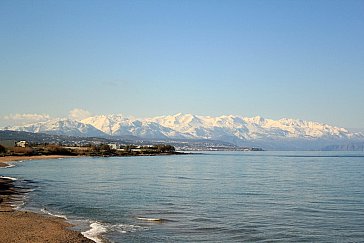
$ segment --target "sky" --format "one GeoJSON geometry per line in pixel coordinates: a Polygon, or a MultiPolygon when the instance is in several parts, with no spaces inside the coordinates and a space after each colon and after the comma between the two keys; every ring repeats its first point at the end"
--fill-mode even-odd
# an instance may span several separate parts
{"type": "Polygon", "coordinates": [[[69,117],[74,118],[102,114],[122,114],[140,117],[186,113],[215,116],[231,114],[251,117],[258,115],[270,119],[293,118],[322,122],[347,128],[364,128],[364,0],[344,0],[340,1],[258,0],[219,0],[114,1],[2,0],[0,6],[0,126],[11,125],[11,123],[49,119],[53,117],[69,117]]]}

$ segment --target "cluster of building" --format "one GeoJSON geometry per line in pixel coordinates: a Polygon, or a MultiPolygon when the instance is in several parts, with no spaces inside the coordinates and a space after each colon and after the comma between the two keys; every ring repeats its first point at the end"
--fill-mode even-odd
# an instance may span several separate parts
{"type": "Polygon", "coordinates": [[[15,142],[15,147],[21,147],[26,148],[24,147],[29,147],[29,142],[25,141],[26,140],[23,140],[15,142]]]}

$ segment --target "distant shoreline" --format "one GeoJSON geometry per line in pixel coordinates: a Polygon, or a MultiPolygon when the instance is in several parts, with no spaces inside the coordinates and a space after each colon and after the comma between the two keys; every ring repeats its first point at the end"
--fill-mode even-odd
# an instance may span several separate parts
{"type": "Polygon", "coordinates": [[[56,155],[37,155],[31,156],[25,155],[23,156],[6,156],[0,157],[0,167],[7,167],[9,166],[8,162],[13,162],[27,160],[46,160],[50,159],[67,158],[72,158],[77,157],[79,156],[74,156],[56,155]]]}
{"type": "MultiPolygon", "coordinates": [[[[21,194],[20,190],[14,186],[14,181],[10,178],[0,176],[0,242],[64,242],[87,243],[93,242],[93,241],[85,237],[79,232],[69,229],[72,225],[63,219],[26,211],[15,210],[11,204],[14,199],[14,196],[21,194]]],[[[10,156],[0,157],[0,167],[7,167],[9,166],[8,162],[31,160],[42,160],[64,158],[75,157],[73,156],[47,155],[43,155],[41,156],[10,156]]]]}
{"type": "Polygon", "coordinates": [[[0,167],[7,167],[10,165],[9,162],[23,161],[28,160],[47,160],[51,159],[68,158],[72,158],[93,157],[122,157],[151,156],[155,156],[176,155],[187,155],[192,153],[179,152],[175,152],[171,153],[167,152],[166,153],[144,154],[136,154],[114,155],[108,155],[104,156],[100,155],[93,156],[81,155],[17,155],[13,156],[13,155],[0,156],[0,167]]]}

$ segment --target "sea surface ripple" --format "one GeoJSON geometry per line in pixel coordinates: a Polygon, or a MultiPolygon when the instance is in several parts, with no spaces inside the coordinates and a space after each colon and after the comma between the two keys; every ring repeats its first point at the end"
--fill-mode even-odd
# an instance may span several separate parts
{"type": "Polygon", "coordinates": [[[83,226],[78,226],[83,233],[97,241],[102,236],[113,242],[265,242],[269,241],[300,242],[364,242],[364,153],[334,152],[210,152],[202,155],[110,158],[77,158],[58,160],[35,160],[17,164],[15,167],[0,169],[0,175],[17,178],[15,182],[32,189],[27,194],[25,208],[45,212],[79,222],[88,222],[83,226]]]}

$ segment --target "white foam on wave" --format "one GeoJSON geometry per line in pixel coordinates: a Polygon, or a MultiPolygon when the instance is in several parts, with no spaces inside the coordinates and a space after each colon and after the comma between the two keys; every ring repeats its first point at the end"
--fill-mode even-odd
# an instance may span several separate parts
{"type": "Polygon", "coordinates": [[[14,208],[16,209],[14,210],[20,210],[25,204],[25,202],[24,201],[20,201],[17,203],[13,203],[9,205],[14,208]]]}
{"type": "Polygon", "coordinates": [[[11,164],[7,163],[7,164],[8,165],[3,168],[8,168],[15,167],[15,164],[11,164]]]}
{"type": "Polygon", "coordinates": [[[18,179],[16,178],[4,176],[0,176],[0,179],[7,179],[15,181],[18,179]]]}
{"type": "Polygon", "coordinates": [[[153,222],[160,222],[164,220],[160,218],[151,218],[141,217],[137,217],[138,220],[146,221],[153,222]]]}
{"type": "Polygon", "coordinates": [[[126,224],[114,224],[116,225],[111,225],[109,228],[110,231],[116,231],[124,234],[129,233],[135,232],[141,230],[146,230],[147,228],[136,225],[126,224]]]}
{"type": "Polygon", "coordinates": [[[17,160],[19,161],[15,161],[3,162],[4,163],[8,166],[2,167],[0,168],[8,168],[15,167],[17,163],[25,162],[22,160],[17,160]]]}
{"type": "Polygon", "coordinates": [[[90,224],[90,229],[84,232],[81,232],[83,236],[84,236],[87,238],[92,240],[97,243],[102,243],[102,238],[101,240],[100,235],[106,232],[107,232],[107,228],[105,226],[98,222],[94,222],[90,224]]]}
{"type": "Polygon", "coordinates": [[[42,208],[41,211],[42,212],[51,216],[65,219],[67,220],[67,217],[65,215],[55,214],[52,213],[47,210],[48,209],[42,208]]]}
{"type": "Polygon", "coordinates": [[[13,195],[12,197],[10,206],[14,208],[16,210],[21,210],[26,203],[27,194],[25,193],[26,194],[13,195]]]}
{"type": "Polygon", "coordinates": [[[81,232],[83,236],[87,238],[92,240],[97,243],[102,243],[103,241],[101,237],[104,233],[111,232],[118,232],[123,234],[136,232],[137,231],[144,230],[148,230],[149,228],[136,225],[128,224],[103,224],[99,222],[92,222],[90,225],[90,229],[84,232],[81,232]]]}

